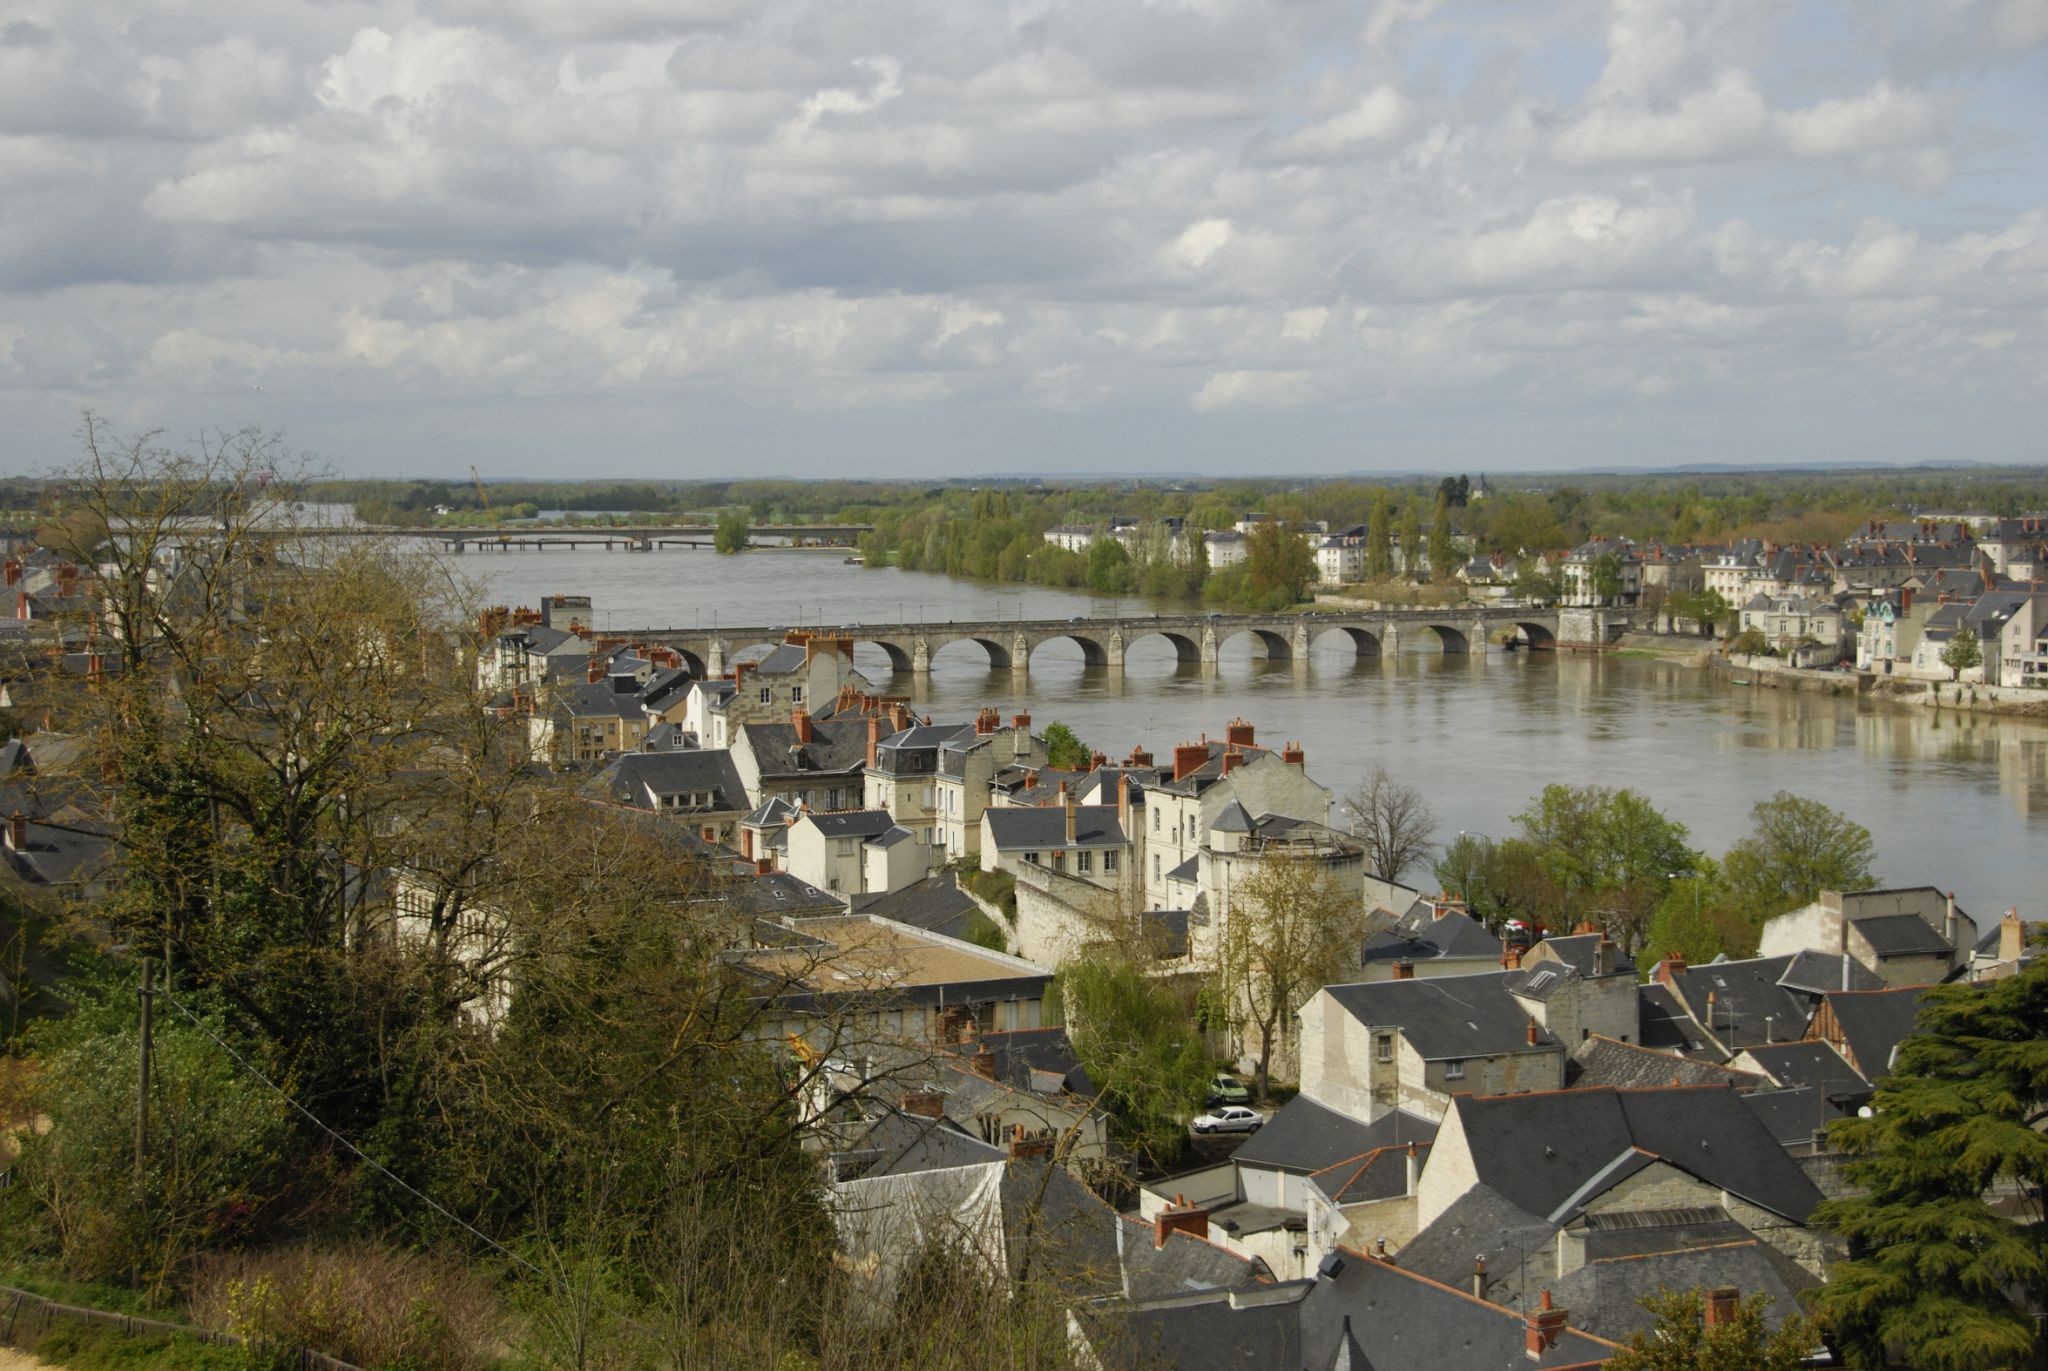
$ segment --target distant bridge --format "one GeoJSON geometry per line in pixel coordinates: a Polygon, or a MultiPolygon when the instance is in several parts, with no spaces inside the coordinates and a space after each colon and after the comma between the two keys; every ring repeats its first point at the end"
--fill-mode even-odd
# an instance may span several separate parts
{"type": "MultiPolygon", "coordinates": [[[[1214,666],[1226,641],[1246,635],[1257,659],[1305,661],[1316,643],[1335,635],[1363,656],[1394,655],[1406,637],[1422,635],[1448,654],[1482,652],[1497,638],[1534,650],[1604,645],[1618,625],[1602,611],[1463,607],[1457,609],[1378,611],[1323,610],[1297,614],[1172,614],[1039,620],[1007,619],[918,623],[867,623],[809,629],[820,636],[846,638],[881,648],[895,672],[928,673],[935,654],[951,644],[972,641],[983,649],[992,668],[1026,671],[1032,651],[1047,643],[1068,639],[1080,647],[1086,665],[1121,671],[1131,646],[1149,637],[1165,638],[1182,664],[1214,666]]],[[[790,629],[784,626],[723,626],[715,623],[706,629],[613,629],[604,633],[605,640],[673,649],[697,673],[718,677],[751,650],[783,642],[790,629]]]]}
{"type": "MultiPolygon", "coordinates": [[[[538,551],[550,548],[598,548],[645,552],[667,547],[713,547],[716,529],[710,524],[614,526],[525,524],[471,528],[353,524],[312,524],[263,530],[280,537],[389,537],[437,541],[448,551],[538,551]]],[[[872,531],[873,525],[854,523],[816,523],[808,524],[763,524],[749,527],[750,539],[771,538],[849,548],[859,536],[872,531]]]]}

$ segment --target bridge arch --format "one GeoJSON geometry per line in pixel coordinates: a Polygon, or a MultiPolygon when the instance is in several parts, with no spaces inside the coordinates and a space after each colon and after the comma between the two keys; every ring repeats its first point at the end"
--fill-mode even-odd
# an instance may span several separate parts
{"type": "Polygon", "coordinates": [[[1048,632],[1031,643],[1033,653],[1046,644],[1064,639],[1076,643],[1082,652],[1084,667],[1105,667],[1110,665],[1110,656],[1105,642],[1086,633],[1075,631],[1048,632]]]}
{"type": "Polygon", "coordinates": [[[1013,666],[1013,656],[1010,646],[992,637],[967,635],[928,640],[929,644],[930,660],[934,665],[942,653],[955,645],[970,644],[978,646],[985,653],[988,667],[993,670],[1008,669],[1013,666]]]}
{"type": "Polygon", "coordinates": [[[882,637],[854,637],[855,646],[866,645],[883,651],[889,662],[891,671],[900,674],[910,672],[915,668],[911,648],[906,644],[882,637]]]}
{"type": "Polygon", "coordinates": [[[1556,638],[1554,630],[1543,623],[1530,621],[1517,621],[1512,625],[1518,632],[1528,648],[1533,651],[1554,650],[1556,646],[1556,638]]]}
{"type": "Polygon", "coordinates": [[[1250,636],[1252,657],[1256,660],[1281,661],[1290,660],[1293,655],[1292,642],[1286,633],[1273,629],[1249,627],[1239,627],[1228,630],[1218,641],[1218,648],[1242,636],[1250,636]]]}
{"type": "MultiPolygon", "coordinates": [[[[1467,628],[1439,622],[1428,622],[1423,626],[1435,633],[1445,655],[1467,654],[1473,651],[1474,647],[1467,628]]],[[[1484,650],[1483,640],[1478,646],[1480,651],[1484,650]]]]}
{"type": "Polygon", "coordinates": [[[1343,636],[1355,649],[1358,656],[1362,657],[1382,655],[1383,643],[1378,635],[1363,627],[1341,625],[1313,630],[1311,647],[1317,646],[1334,634],[1343,636]]]}
{"type": "Polygon", "coordinates": [[[1199,665],[1202,659],[1201,645],[1199,639],[1184,632],[1162,629],[1141,628],[1133,631],[1132,635],[1126,642],[1126,650],[1137,642],[1155,637],[1163,638],[1172,646],[1178,662],[1185,665],[1199,665]]]}
{"type": "Polygon", "coordinates": [[[675,652],[690,675],[700,681],[708,678],[705,659],[702,655],[689,649],[677,647],[668,649],[675,652]]]}

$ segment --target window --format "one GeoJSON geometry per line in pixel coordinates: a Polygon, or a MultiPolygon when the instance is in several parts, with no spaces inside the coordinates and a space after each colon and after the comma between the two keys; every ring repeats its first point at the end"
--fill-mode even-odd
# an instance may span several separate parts
{"type": "Polygon", "coordinates": [[[763,686],[759,689],[759,703],[766,706],[772,702],[772,688],[763,686]]]}
{"type": "Polygon", "coordinates": [[[1040,864],[1040,854],[1034,851],[1023,853],[1025,861],[1031,864],[1040,864]]]}
{"type": "Polygon", "coordinates": [[[1190,815],[1187,819],[1186,830],[1187,828],[1187,840],[1192,843],[1196,837],[1196,820],[1194,816],[1190,815]]]}
{"type": "Polygon", "coordinates": [[[1082,850],[1075,853],[1075,869],[1077,873],[1086,874],[1091,873],[1093,868],[1092,853],[1082,850]]]}
{"type": "Polygon", "coordinates": [[[1155,881],[1161,878],[1161,859],[1158,854],[1154,854],[1152,876],[1155,881]]]}
{"type": "Polygon", "coordinates": [[[1154,833],[1157,834],[1161,831],[1161,826],[1163,815],[1163,810],[1154,810],[1152,817],[1152,825],[1154,833]]]}
{"type": "Polygon", "coordinates": [[[1102,855],[1102,869],[1105,874],[1114,874],[1118,868],[1118,854],[1114,851],[1105,851],[1102,855]]]}
{"type": "Polygon", "coordinates": [[[1445,1079],[1462,1079],[1465,1074],[1465,1060],[1452,1060],[1445,1063],[1445,1079]]]}
{"type": "Polygon", "coordinates": [[[1066,866],[1065,855],[1064,851],[1058,851],[1053,854],[1053,866],[1055,870],[1064,871],[1066,866]]]}
{"type": "Polygon", "coordinates": [[[792,705],[801,705],[803,702],[803,687],[800,685],[796,686],[792,686],[790,692],[790,701],[792,705]]]}
{"type": "Polygon", "coordinates": [[[1376,1037],[1376,1060],[1382,1063],[1392,1062],[1393,1058],[1393,1045],[1392,1034],[1383,1034],[1376,1037]]]}

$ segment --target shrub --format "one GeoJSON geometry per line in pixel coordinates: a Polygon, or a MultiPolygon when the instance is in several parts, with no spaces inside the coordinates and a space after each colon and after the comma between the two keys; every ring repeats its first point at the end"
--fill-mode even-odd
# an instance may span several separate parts
{"type": "Polygon", "coordinates": [[[490,1287],[458,1261],[366,1243],[336,1247],[303,1246],[209,1259],[198,1268],[190,1301],[197,1322],[274,1348],[304,1346],[375,1371],[480,1371],[491,1364],[501,1330],[501,1313],[490,1287]]]}

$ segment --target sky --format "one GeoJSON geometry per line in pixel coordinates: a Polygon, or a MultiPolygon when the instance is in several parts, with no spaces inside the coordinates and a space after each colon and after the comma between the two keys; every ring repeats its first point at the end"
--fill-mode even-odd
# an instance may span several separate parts
{"type": "Polygon", "coordinates": [[[71,459],[82,411],[172,440],[253,424],[344,474],[629,477],[1351,473],[1744,463],[2048,460],[2048,0],[312,0],[0,0],[0,472],[33,473],[71,459]]]}

